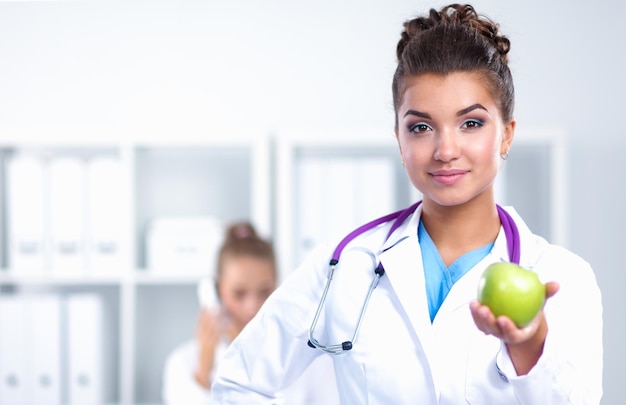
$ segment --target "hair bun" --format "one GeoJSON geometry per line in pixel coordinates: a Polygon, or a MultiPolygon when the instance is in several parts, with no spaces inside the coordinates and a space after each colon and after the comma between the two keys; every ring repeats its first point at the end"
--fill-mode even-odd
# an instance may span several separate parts
{"type": "Polygon", "coordinates": [[[404,30],[401,34],[401,38],[397,45],[396,54],[399,61],[406,47],[411,40],[420,36],[423,32],[440,25],[460,25],[465,26],[481,35],[494,47],[505,63],[507,63],[507,55],[510,49],[510,41],[504,36],[499,34],[499,25],[484,15],[479,15],[471,5],[452,4],[444,7],[439,11],[431,8],[428,16],[415,18],[404,23],[404,30]]]}
{"type": "Polygon", "coordinates": [[[254,228],[251,224],[247,223],[237,223],[230,226],[227,232],[227,239],[232,240],[238,240],[243,239],[256,238],[257,234],[254,228]]]}

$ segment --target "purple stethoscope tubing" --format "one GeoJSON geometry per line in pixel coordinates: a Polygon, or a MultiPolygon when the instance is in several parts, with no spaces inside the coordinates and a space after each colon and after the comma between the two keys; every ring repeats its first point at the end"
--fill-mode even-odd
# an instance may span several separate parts
{"type": "MultiPolygon", "coordinates": [[[[344,248],[359,235],[379,225],[390,221],[395,220],[387,234],[386,239],[414,212],[421,203],[421,200],[409,207],[376,219],[357,228],[342,239],[335,249],[331,257],[331,265],[337,264],[344,248]]],[[[497,211],[506,237],[509,256],[509,260],[514,263],[519,264],[520,258],[520,248],[519,231],[512,217],[502,208],[496,204],[497,211]]]]}
{"type": "MultiPolygon", "coordinates": [[[[388,232],[385,241],[413,213],[422,202],[418,202],[405,209],[383,216],[359,227],[343,238],[334,251],[331,257],[329,271],[325,287],[309,331],[309,339],[307,343],[310,347],[318,349],[331,354],[341,354],[351,349],[360,329],[361,323],[372,293],[377,286],[380,279],[385,272],[380,261],[374,270],[375,274],[360,312],[352,339],[336,344],[324,345],[314,338],[314,331],[327,296],[335,268],[339,261],[342,252],[349,243],[361,234],[389,221],[394,221],[388,232]]],[[[509,260],[514,263],[519,264],[520,256],[520,241],[518,229],[514,221],[508,213],[498,205],[496,205],[498,214],[506,237],[509,260]]]]}

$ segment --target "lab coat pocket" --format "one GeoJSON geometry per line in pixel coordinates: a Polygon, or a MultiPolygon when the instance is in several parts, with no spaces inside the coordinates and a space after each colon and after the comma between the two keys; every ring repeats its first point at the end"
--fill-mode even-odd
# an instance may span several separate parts
{"type": "Polygon", "coordinates": [[[475,405],[506,405],[515,404],[515,397],[511,386],[502,373],[500,373],[496,364],[496,357],[501,347],[499,339],[481,334],[474,335],[467,354],[467,363],[465,381],[465,397],[468,404],[475,405]]]}
{"type": "Polygon", "coordinates": [[[336,380],[341,404],[356,405],[365,405],[369,404],[368,389],[364,366],[360,363],[353,360],[347,355],[337,356],[335,362],[336,380]]]}

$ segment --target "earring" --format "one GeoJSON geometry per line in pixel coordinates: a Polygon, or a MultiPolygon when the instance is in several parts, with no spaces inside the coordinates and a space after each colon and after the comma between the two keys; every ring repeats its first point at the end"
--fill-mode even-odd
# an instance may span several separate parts
{"type": "Polygon", "coordinates": [[[504,160],[507,160],[509,155],[508,152],[504,152],[506,153],[501,154],[501,158],[504,160]]]}

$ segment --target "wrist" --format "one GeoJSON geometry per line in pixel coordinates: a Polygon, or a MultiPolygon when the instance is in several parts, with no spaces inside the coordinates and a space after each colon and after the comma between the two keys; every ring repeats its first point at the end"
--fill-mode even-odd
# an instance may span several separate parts
{"type": "Polygon", "coordinates": [[[209,389],[211,385],[211,379],[209,373],[207,373],[199,369],[195,372],[194,377],[195,381],[201,386],[205,388],[205,389],[209,389]]]}
{"type": "Polygon", "coordinates": [[[545,318],[543,318],[540,323],[536,333],[529,339],[523,342],[515,344],[506,343],[509,356],[515,368],[517,375],[526,375],[537,363],[543,352],[546,336],[547,338],[548,327],[545,318]]]}

